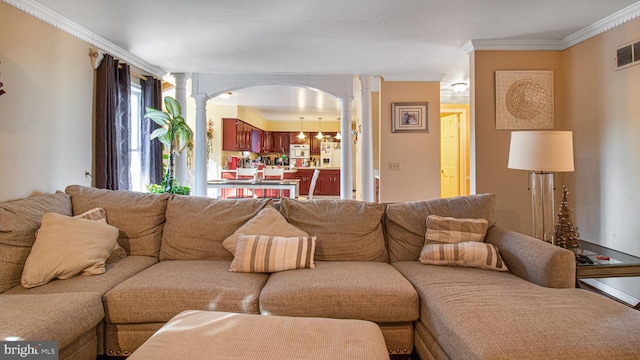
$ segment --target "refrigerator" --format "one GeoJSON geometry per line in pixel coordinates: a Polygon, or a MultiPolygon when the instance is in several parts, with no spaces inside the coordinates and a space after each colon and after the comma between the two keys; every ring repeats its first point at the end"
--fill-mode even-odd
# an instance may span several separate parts
{"type": "Polygon", "coordinates": [[[340,167],[341,155],[340,142],[321,142],[320,154],[321,156],[321,167],[340,167]]]}

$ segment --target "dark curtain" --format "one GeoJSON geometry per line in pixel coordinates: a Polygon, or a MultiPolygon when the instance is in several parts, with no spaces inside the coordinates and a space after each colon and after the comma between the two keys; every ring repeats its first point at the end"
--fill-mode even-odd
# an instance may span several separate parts
{"type": "Polygon", "coordinates": [[[146,184],[161,184],[163,177],[162,143],[156,139],[150,140],[151,133],[160,126],[151,120],[144,117],[145,109],[149,107],[162,110],[162,81],[151,77],[146,80],[141,80],[140,85],[141,85],[142,101],[140,119],[142,119],[141,128],[141,154],[143,178],[146,184]]]}
{"type": "Polygon", "coordinates": [[[130,189],[130,147],[129,132],[131,119],[130,114],[130,89],[131,83],[129,65],[121,64],[111,56],[105,54],[103,61],[97,70],[96,89],[96,120],[95,143],[95,187],[115,190],[124,189],[130,189]]]}

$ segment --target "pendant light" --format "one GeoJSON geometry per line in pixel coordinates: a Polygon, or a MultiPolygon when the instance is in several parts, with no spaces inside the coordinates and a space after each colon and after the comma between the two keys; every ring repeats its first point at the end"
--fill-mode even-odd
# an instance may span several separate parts
{"type": "Polygon", "coordinates": [[[306,136],[305,135],[302,130],[302,122],[304,118],[305,117],[300,117],[300,132],[297,136],[298,139],[305,139],[306,136]]]}
{"type": "MultiPolygon", "coordinates": [[[[335,137],[337,140],[341,140],[341,133],[342,132],[338,131],[335,137]]],[[[337,119],[338,123],[339,121],[339,126],[341,126],[340,123],[341,118],[339,116],[337,119]]]]}
{"type": "Polygon", "coordinates": [[[316,137],[318,139],[322,139],[324,137],[321,131],[321,123],[322,117],[318,117],[319,125],[319,129],[318,133],[316,137]]]}

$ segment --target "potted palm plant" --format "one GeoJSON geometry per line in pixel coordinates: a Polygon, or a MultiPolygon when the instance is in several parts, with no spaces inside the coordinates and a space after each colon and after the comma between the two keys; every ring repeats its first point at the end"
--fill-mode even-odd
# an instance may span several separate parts
{"type": "Polygon", "coordinates": [[[189,195],[190,191],[189,187],[180,185],[174,177],[174,165],[175,155],[181,153],[193,139],[193,132],[189,126],[181,115],[181,109],[180,105],[174,98],[167,96],[164,101],[166,111],[162,111],[154,108],[146,107],[146,112],[144,116],[150,119],[162,127],[154,130],[150,135],[150,139],[158,139],[165,147],[168,151],[168,164],[164,178],[161,185],[149,185],[149,192],[189,195]]]}

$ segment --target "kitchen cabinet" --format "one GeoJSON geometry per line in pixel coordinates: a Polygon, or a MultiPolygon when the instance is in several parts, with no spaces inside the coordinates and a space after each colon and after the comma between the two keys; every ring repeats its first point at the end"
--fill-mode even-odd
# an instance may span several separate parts
{"type": "Polygon", "coordinates": [[[310,139],[309,133],[303,133],[305,134],[305,138],[302,139],[298,138],[299,132],[290,132],[290,143],[293,144],[309,144],[309,137],[310,139]]]}
{"type": "Polygon", "coordinates": [[[223,150],[232,151],[251,151],[252,143],[252,126],[238,119],[232,118],[223,118],[223,150]]]}
{"type": "Polygon", "coordinates": [[[317,189],[314,193],[314,195],[319,195],[340,196],[340,170],[321,170],[317,180],[316,189],[317,189]]]}
{"type": "Polygon", "coordinates": [[[255,128],[251,128],[251,152],[258,153],[263,152],[264,150],[263,131],[259,129],[255,128]]]}
{"type": "MultiPolygon", "coordinates": [[[[293,178],[300,180],[299,189],[299,194],[301,195],[308,196],[309,192],[310,185],[314,170],[312,169],[299,169],[298,167],[297,172],[293,173],[293,178]]],[[[318,194],[316,189],[313,194],[318,194]]],[[[316,188],[317,190],[317,183],[316,188]]]]}
{"type": "Polygon", "coordinates": [[[315,155],[320,155],[320,151],[322,139],[318,139],[315,135],[310,137],[310,154],[315,155]]]}
{"type": "Polygon", "coordinates": [[[274,146],[274,132],[265,131],[264,134],[264,152],[273,152],[274,146]]]}
{"type": "Polygon", "coordinates": [[[288,155],[290,148],[290,136],[289,132],[274,132],[273,134],[274,138],[273,143],[274,143],[273,147],[270,152],[284,153],[288,155]]]}

